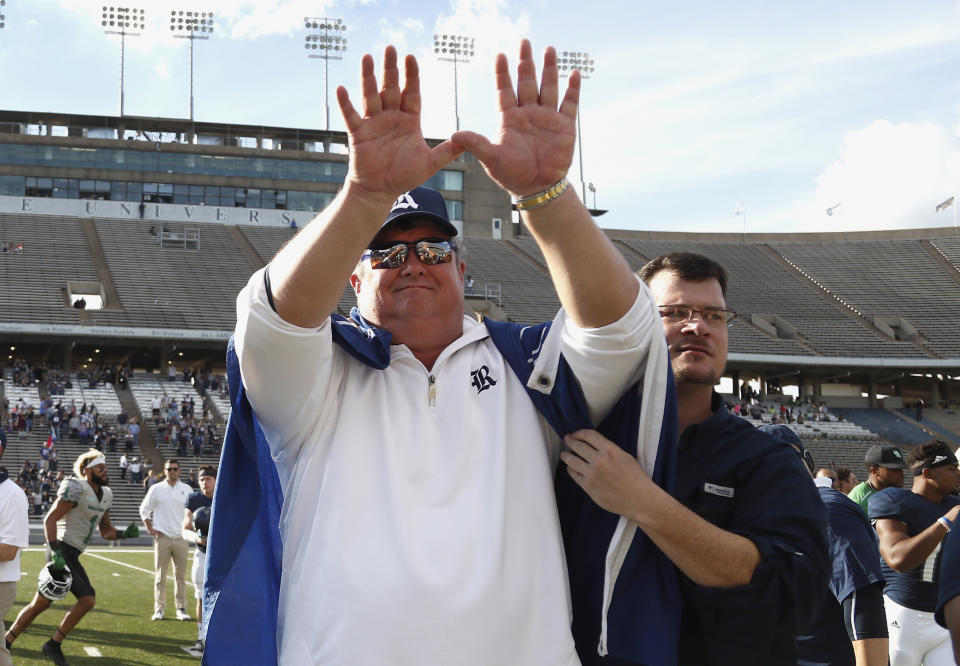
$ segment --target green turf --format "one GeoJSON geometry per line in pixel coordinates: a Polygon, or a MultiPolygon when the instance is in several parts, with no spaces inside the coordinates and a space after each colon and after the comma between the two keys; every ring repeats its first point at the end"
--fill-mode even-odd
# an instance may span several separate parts
{"type": "MultiPolygon", "coordinates": [[[[199,659],[186,654],[180,647],[193,645],[197,638],[195,621],[177,621],[171,618],[175,612],[172,578],[172,564],[168,575],[167,620],[154,622],[149,619],[153,611],[153,554],[150,548],[138,549],[134,552],[121,552],[117,549],[97,548],[80,557],[96,591],[97,606],[84,617],[63,643],[64,654],[71,665],[162,665],[199,664],[199,659]],[[146,572],[96,558],[93,554],[147,570],[146,572]],[[88,656],[83,647],[93,647],[100,651],[102,657],[88,656]]],[[[13,662],[18,665],[50,664],[40,651],[42,643],[49,639],[75,599],[69,595],[65,601],[55,603],[18,637],[12,649],[13,662]]],[[[42,549],[28,549],[22,556],[21,569],[24,574],[18,587],[17,601],[4,619],[5,628],[9,628],[19,612],[31,599],[36,589],[36,576],[44,560],[42,549]]],[[[193,586],[187,585],[187,609],[192,618],[195,613],[193,586]]],[[[192,559],[192,552],[188,563],[187,580],[192,559]]]]}

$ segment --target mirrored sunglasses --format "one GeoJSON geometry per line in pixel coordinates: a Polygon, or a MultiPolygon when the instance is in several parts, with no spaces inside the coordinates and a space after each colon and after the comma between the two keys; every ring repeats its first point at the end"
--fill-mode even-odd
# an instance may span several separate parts
{"type": "Polygon", "coordinates": [[[452,262],[453,253],[457,248],[453,242],[442,239],[422,239],[417,241],[405,242],[390,242],[374,244],[361,255],[363,260],[370,260],[371,267],[375,269],[395,269],[400,267],[404,264],[411,249],[415,252],[422,263],[429,266],[452,262]]]}

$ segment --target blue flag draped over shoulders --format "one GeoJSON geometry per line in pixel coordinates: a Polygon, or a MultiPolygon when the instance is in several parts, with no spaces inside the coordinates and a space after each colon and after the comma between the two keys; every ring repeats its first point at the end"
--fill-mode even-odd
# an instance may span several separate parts
{"type": "MultiPolygon", "coordinates": [[[[224,664],[277,665],[277,632],[282,553],[279,527],[283,498],[279,477],[266,440],[246,396],[241,377],[232,337],[226,351],[232,411],[227,427],[214,496],[203,599],[203,621],[207,626],[206,650],[202,663],[209,666],[224,664]]],[[[597,656],[597,642],[601,624],[605,560],[619,518],[599,508],[561,472],[558,492],[574,605],[574,633],[584,664],[668,664],[676,662],[676,641],[679,631],[679,591],[674,567],[643,533],[637,530],[619,572],[609,612],[609,657],[597,656]]],[[[574,375],[561,356],[553,388],[549,395],[527,388],[530,399],[559,435],[591,427],[587,405],[574,375]]],[[[550,324],[533,327],[487,320],[486,325],[493,342],[525,385],[550,324]]],[[[390,333],[367,326],[354,310],[352,321],[333,316],[333,342],[359,361],[380,370],[389,364],[390,333]]],[[[641,395],[636,385],[624,395],[599,430],[636,456],[641,395]]],[[[653,480],[670,491],[676,460],[676,404],[667,360],[667,397],[653,480]]]]}

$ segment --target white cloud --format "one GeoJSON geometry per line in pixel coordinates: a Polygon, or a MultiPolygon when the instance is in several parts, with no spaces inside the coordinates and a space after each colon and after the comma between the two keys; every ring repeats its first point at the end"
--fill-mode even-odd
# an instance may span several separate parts
{"type": "Polygon", "coordinates": [[[793,207],[790,213],[794,221],[800,220],[800,230],[813,231],[942,226],[952,224],[952,215],[934,212],[936,205],[955,193],[960,184],[960,153],[956,140],[946,128],[933,123],[903,123],[895,125],[885,120],[879,120],[864,129],[847,132],[839,160],[827,166],[817,180],[817,188],[809,199],[793,207]],[[831,217],[825,214],[826,209],[841,201],[842,205],[831,217]]]}
{"type": "MultiPolygon", "coordinates": [[[[422,41],[425,26],[422,20],[411,18],[395,20],[381,18],[378,23],[383,45],[391,44],[396,47],[401,57],[410,50],[410,44],[422,41]]],[[[375,53],[375,60],[379,62],[380,54],[375,53]]]]}
{"type": "Polygon", "coordinates": [[[155,65],[154,72],[157,77],[162,80],[170,80],[170,68],[166,62],[159,62],[155,65]]]}

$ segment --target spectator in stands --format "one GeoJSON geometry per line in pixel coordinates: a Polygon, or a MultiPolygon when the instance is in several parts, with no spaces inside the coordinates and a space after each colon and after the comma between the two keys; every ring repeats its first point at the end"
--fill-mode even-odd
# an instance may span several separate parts
{"type": "Polygon", "coordinates": [[[915,404],[915,419],[917,422],[921,422],[923,417],[923,413],[924,403],[922,399],[918,399],[915,404]]]}
{"type": "Polygon", "coordinates": [[[141,431],[141,427],[139,423],[138,417],[131,417],[128,427],[128,433],[130,437],[132,447],[136,447],[139,446],[139,435],[141,431]]]}
{"type": "Polygon", "coordinates": [[[176,368],[171,362],[168,366],[167,373],[168,381],[174,381],[178,378],[178,373],[176,368]]]}
{"type": "Polygon", "coordinates": [[[728,324],[735,315],[725,308],[726,272],[718,263],[700,255],[676,253],[655,258],[638,272],[656,298],[670,353],[678,398],[679,443],[675,492],[672,497],[654,484],[636,459],[595,431],[580,431],[564,438],[569,450],[560,454],[572,478],[605,510],[627,517],[641,528],[679,568],[684,602],[679,664],[775,664],[797,663],[796,635],[820,613],[830,569],[825,510],[808,473],[791,448],[728,412],[714,387],[723,373],[727,357],[728,324]]]}
{"type": "Polygon", "coordinates": [[[142,482],[141,471],[141,464],[139,458],[133,457],[130,462],[130,485],[138,485],[142,482]]]}
{"type": "Polygon", "coordinates": [[[121,408],[121,410],[118,414],[116,419],[117,421],[118,432],[122,433],[126,432],[129,417],[125,410],[121,408]]]}
{"type": "Polygon", "coordinates": [[[868,469],[868,479],[854,487],[848,495],[851,500],[859,504],[869,517],[868,500],[870,496],[879,491],[889,487],[902,487],[904,483],[904,471],[907,466],[902,451],[899,447],[891,445],[873,445],[868,450],[864,459],[868,469]]]}
{"type": "Polygon", "coordinates": [[[474,293],[475,282],[471,275],[467,274],[465,281],[465,294],[469,295],[473,295],[474,293]]]}
{"type": "Polygon", "coordinates": [[[858,480],[854,472],[848,468],[844,467],[840,467],[836,469],[837,479],[837,484],[836,489],[841,492],[848,495],[854,487],[858,484],[858,480]]]}
{"type": "Polygon", "coordinates": [[[120,479],[123,480],[126,478],[126,474],[130,464],[126,454],[122,454],[119,461],[120,475],[120,479]]]}

